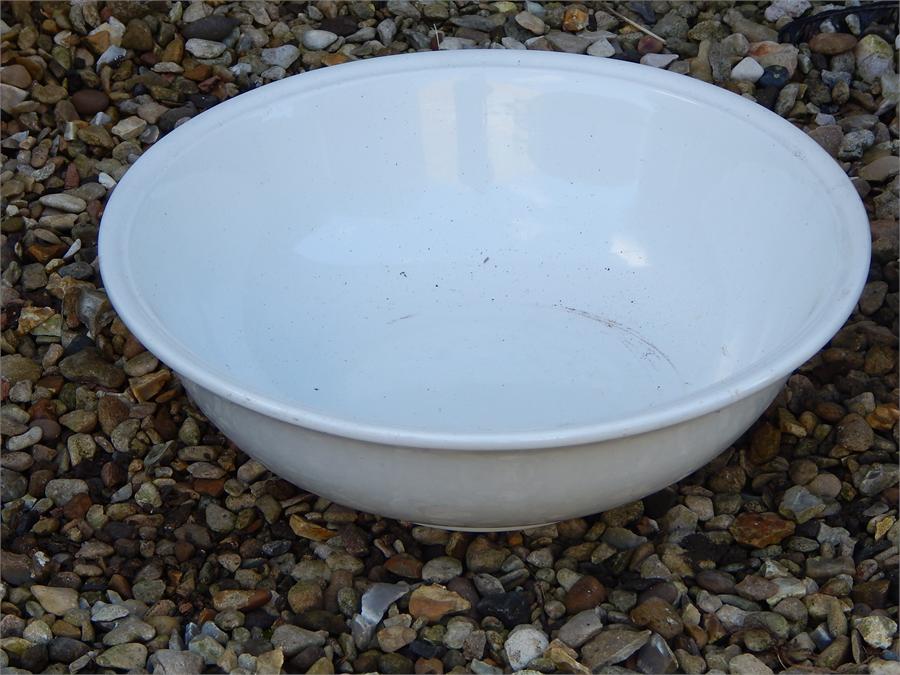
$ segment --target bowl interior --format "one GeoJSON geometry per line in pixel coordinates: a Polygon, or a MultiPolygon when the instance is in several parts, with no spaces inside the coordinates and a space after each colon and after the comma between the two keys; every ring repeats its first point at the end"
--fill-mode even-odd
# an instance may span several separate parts
{"type": "Polygon", "coordinates": [[[116,190],[104,227],[128,228],[118,240],[138,313],[195,365],[247,391],[319,414],[363,424],[451,433],[498,433],[564,429],[628,418],[714,388],[733,388],[747,370],[774,359],[811,331],[857,284],[861,239],[835,205],[834,190],[846,197],[847,183],[829,185],[809,166],[832,160],[794,139],[785,123],[725,92],[711,91],[676,76],[622,64],[557,68],[526,60],[516,64],[508,60],[494,64],[370,69],[356,77],[350,65],[343,76],[306,74],[220,106],[177,130],[142,159],[116,190]]]}

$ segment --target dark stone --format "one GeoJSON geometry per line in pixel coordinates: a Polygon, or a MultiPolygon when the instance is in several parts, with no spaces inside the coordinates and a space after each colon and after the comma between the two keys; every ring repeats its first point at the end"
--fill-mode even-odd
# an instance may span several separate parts
{"type": "Polygon", "coordinates": [[[64,356],[69,356],[79,352],[87,348],[95,346],[94,342],[88,337],[82,334],[77,334],[64,349],[64,356]]]}
{"type": "Polygon", "coordinates": [[[680,594],[676,586],[669,582],[663,582],[655,585],[641,593],[638,598],[639,604],[644,602],[652,597],[657,597],[673,605],[676,604],[680,594]]]}
{"type": "Polygon", "coordinates": [[[676,492],[670,488],[666,488],[643,498],[644,510],[644,514],[649,517],[655,519],[661,518],[677,502],[678,496],[676,492]]]}
{"type": "Polygon", "coordinates": [[[220,102],[218,98],[211,94],[198,93],[190,95],[189,100],[192,103],[196,106],[198,110],[203,111],[208,109],[216,105],[220,102]]]}
{"type": "Polygon", "coordinates": [[[339,635],[347,630],[346,620],[340,615],[332,613],[322,609],[310,609],[297,615],[297,625],[308,630],[316,631],[321,630],[325,630],[334,635],[339,635]]]}
{"type": "Polygon", "coordinates": [[[322,647],[311,646],[304,649],[294,656],[289,662],[293,669],[284,669],[288,672],[304,673],[319,659],[326,655],[322,647]]]}
{"type": "Polygon", "coordinates": [[[512,628],[517,625],[528,623],[531,615],[530,604],[527,594],[523,591],[512,591],[506,593],[489,595],[478,602],[476,611],[485,616],[489,615],[496,617],[508,628],[512,628]]]}
{"type": "Polygon", "coordinates": [[[409,648],[412,653],[418,657],[429,659],[435,657],[439,651],[439,646],[426,641],[417,639],[410,643],[409,648]]]}
{"type": "Polygon", "coordinates": [[[48,644],[48,655],[50,660],[54,662],[59,662],[67,665],[79,658],[89,651],[89,647],[81,641],[66,637],[54,637],[48,644]]]}
{"type": "MultiPolygon", "coordinates": [[[[0,567],[0,573],[4,582],[12,586],[21,587],[26,587],[31,585],[35,582],[32,577],[31,558],[26,555],[4,552],[3,559],[3,563],[0,567]]],[[[9,473],[9,471],[4,471],[4,473],[9,473]]]]}
{"type": "Polygon", "coordinates": [[[157,123],[160,131],[166,133],[174,129],[175,123],[180,119],[187,117],[194,117],[198,112],[196,107],[192,102],[186,105],[171,109],[161,115],[157,123]]]}
{"type": "Polygon", "coordinates": [[[261,609],[257,609],[245,613],[244,626],[249,629],[256,627],[263,629],[267,629],[272,626],[276,618],[265,611],[261,609]]]}
{"type": "Polygon", "coordinates": [[[269,641],[262,638],[252,638],[243,644],[243,652],[257,656],[273,649],[273,645],[269,641]]]}
{"type": "Polygon", "coordinates": [[[181,31],[185,41],[194,38],[216,41],[221,42],[227,38],[238,24],[238,20],[233,18],[214,14],[184,25],[181,31]]]}
{"type": "Polygon", "coordinates": [[[19,659],[21,667],[26,670],[33,672],[42,672],[49,665],[48,650],[46,644],[33,644],[24,650],[19,659]]]}
{"type": "Polygon", "coordinates": [[[90,89],[83,89],[76,92],[71,96],[70,101],[78,113],[84,117],[88,117],[104,110],[109,106],[110,99],[104,92],[90,89]]]}
{"type": "Polygon", "coordinates": [[[785,67],[777,65],[772,65],[764,69],[764,73],[757,82],[757,87],[774,87],[781,90],[790,80],[790,76],[789,72],[785,67]]]}
{"type": "Polygon", "coordinates": [[[397,653],[382,654],[378,659],[378,672],[388,674],[402,674],[414,672],[413,662],[408,658],[397,653]]]}
{"type": "Polygon", "coordinates": [[[359,27],[356,21],[350,17],[345,15],[341,15],[336,17],[323,19],[320,25],[320,29],[331,32],[339,36],[347,37],[358,31],[359,27]]]}
{"type": "Polygon", "coordinates": [[[696,583],[702,588],[712,593],[717,594],[726,593],[730,594],[735,592],[735,583],[733,577],[729,574],[716,570],[703,570],[695,576],[696,583]]]}
{"type": "Polygon", "coordinates": [[[262,546],[262,554],[268,557],[274,557],[285,554],[290,550],[292,542],[288,540],[277,540],[264,543],[262,546]]]}
{"type": "Polygon", "coordinates": [[[773,110],[777,99],[780,88],[772,86],[758,86],[755,95],[758,103],[769,110],[773,110]]]}

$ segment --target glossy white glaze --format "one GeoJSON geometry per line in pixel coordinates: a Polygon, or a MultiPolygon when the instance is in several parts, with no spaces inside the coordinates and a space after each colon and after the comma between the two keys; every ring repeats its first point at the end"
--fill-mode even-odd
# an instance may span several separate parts
{"type": "Polygon", "coordinates": [[[197,403],[243,449],[291,481],[343,503],[395,517],[446,526],[499,527],[539,523],[583,514],[642,496],[692,471],[734,440],[765,408],[786,376],[825,343],[852,310],[868,269],[869,241],[865,213],[847,176],[816,144],[779,117],[731,93],[665,71],[603,59],[542,52],[467,51],[380,58],[303,74],[228,101],[177,129],[142,157],[116,188],[102,221],[100,248],[104,283],[123,320],[144,344],[180,374],[197,403]]]}

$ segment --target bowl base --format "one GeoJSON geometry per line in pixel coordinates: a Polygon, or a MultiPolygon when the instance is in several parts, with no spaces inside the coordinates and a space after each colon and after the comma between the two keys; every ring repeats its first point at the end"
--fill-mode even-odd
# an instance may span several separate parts
{"type": "Polygon", "coordinates": [[[416,522],[416,524],[434,529],[452,531],[471,532],[496,532],[519,531],[537,528],[554,524],[560,521],[550,521],[541,523],[518,526],[496,527],[467,527],[459,526],[437,525],[419,522],[416,522]]]}

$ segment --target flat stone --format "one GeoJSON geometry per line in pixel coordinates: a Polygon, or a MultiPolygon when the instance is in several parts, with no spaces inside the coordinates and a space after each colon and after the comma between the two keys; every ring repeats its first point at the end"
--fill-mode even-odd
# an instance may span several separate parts
{"type": "Polygon", "coordinates": [[[438,622],[446,615],[465,611],[471,608],[470,602],[458,594],[438,585],[423,585],[413,591],[409,601],[409,612],[415,618],[421,617],[430,622],[438,622]]]}
{"type": "Polygon", "coordinates": [[[73,588],[54,587],[39,585],[32,585],[30,590],[41,605],[47,612],[61,617],[69,611],[78,608],[78,592],[73,588]]]}
{"type": "Polygon", "coordinates": [[[336,34],[325,30],[313,29],[303,33],[302,42],[304,47],[311,50],[325,50],[339,38],[336,34]]]}
{"type": "Polygon", "coordinates": [[[840,33],[836,32],[832,33],[820,32],[811,38],[808,42],[811,52],[827,55],[835,55],[850,51],[856,47],[858,40],[854,35],[847,33],[840,33]]]}
{"type": "Polygon", "coordinates": [[[320,632],[314,632],[295,626],[289,624],[285,624],[277,627],[274,631],[271,638],[271,644],[282,649],[286,657],[290,658],[309,647],[322,647],[325,643],[325,636],[320,632]]]}
{"type": "Polygon", "coordinates": [[[729,664],[729,669],[731,673],[739,673],[749,675],[771,675],[774,671],[752,654],[740,654],[730,659],[729,664]]]}
{"type": "Polygon", "coordinates": [[[264,49],[260,52],[260,56],[264,63],[271,66],[278,66],[287,69],[295,62],[300,55],[300,51],[298,47],[289,44],[277,47],[264,49]]]}
{"type": "Polygon", "coordinates": [[[650,630],[636,631],[624,629],[609,629],[601,633],[585,644],[582,650],[582,662],[594,672],[607,672],[604,668],[625,660],[646,644],[652,634],[650,630]]]}
{"type": "Polygon", "coordinates": [[[259,608],[266,604],[271,598],[271,592],[264,589],[248,590],[230,589],[215,592],[212,597],[213,606],[217,611],[236,610],[250,610],[259,608]]]}
{"type": "Polygon", "coordinates": [[[582,612],[579,612],[560,627],[558,638],[571,647],[579,648],[586,642],[600,633],[603,628],[603,621],[601,620],[599,612],[595,609],[587,609],[582,612]]]}
{"type": "Polygon", "coordinates": [[[199,39],[217,42],[221,42],[230,36],[233,30],[239,23],[237,19],[220,15],[214,14],[213,15],[205,16],[185,25],[181,29],[181,34],[186,40],[195,39],[199,39]]]}
{"type": "Polygon", "coordinates": [[[527,11],[521,11],[515,17],[515,22],[524,29],[535,35],[543,35],[547,29],[546,25],[542,19],[527,11]]]}
{"type": "Polygon", "coordinates": [[[97,665],[106,668],[114,668],[119,670],[132,671],[140,670],[144,668],[147,660],[148,649],[143,645],[138,643],[127,643],[111,647],[100,654],[96,658],[97,665]]]}
{"type": "Polygon", "coordinates": [[[658,597],[651,597],[631,610],[630,615],[631,620],[638,626],[647,627],[667,639],[671,639],[680,634],[684,628],[682,620],[672,605],[658,597]]]}
{"type": "MultiPolygon", "coordinates": [[[[168,649],[162,649],[155,652],[150,660],[155,663],[153,670],[154,675],[184,675],[188,673],[199,673],[203,671],[204,661],[200,655],[189,651],[168,649]]],[[[260,670],[261,673],[266,671],[260,670]]]]}
{"type": "Polygon", "coordinates": [[[560,31],[550,31],[545,37],[555,50],[570,53],[583,54],[591,44],[591,40],[587,38],[560,31]]]}
{"type": "Polygon", "coordinates": [[[29,92],[25,90],[4,82],[0,82],[0,110],[12,115],[12,110],[28,98],[29,92]]]}
{"type": "Polygon", "coordinates": [[[86,208],[87,202],[81,198],[61,193],[44,195],[39,198],[40,203],[51,208],[70,213],[82,213],[86,208]]]}
{"type": "Polygon", "coordinates": [[[213,59],[223,54],[226,49],[226,45],[220,42],[197,38],[193,38],[186,41],[185,48],[189,53],[197,58],[206,59],[213,59]]]}
{"type": "Polygon", "coordinates": [[[785,520],[773,513],[740,513],[730,527],[729,531],[738,543],[759,549],[779,543],[784,539],[793,534],[795,529],[795,524],[789,520],[785,520]]]}
{"type": "Polygon", "coordinates": [[[116,623],[115,627],[103,637],[103,644],[107,646],[115,646],[137,641],[146,642],[154,638],[156,634],[155,628],[149,624],[135,617],[128,617],[116,623]]]}
{"type": "Polygon", "coordinates": [[[443,584],[454,578],[462,575],[463,571],[462,563],[458,559],[446,556],[441,556],[432,559],[425,563],[421,571],[421,578],[426,581],[434,583],[443,584]]]}
{"type": "Polygon", "coordinates": [[[882,183],[896,176],[900,171],[900,158],[892,155],[886,155],[873,161],[859,169],[858,175],[865,180],[874,183],[882,183]]]}

